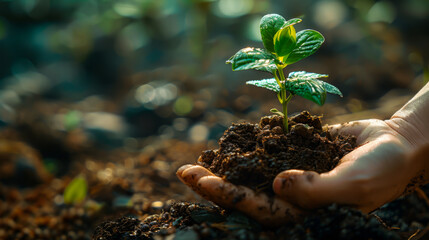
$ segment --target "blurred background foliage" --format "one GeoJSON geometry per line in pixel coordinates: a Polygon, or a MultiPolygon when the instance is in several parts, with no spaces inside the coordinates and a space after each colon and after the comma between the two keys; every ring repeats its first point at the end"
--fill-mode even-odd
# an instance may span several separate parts
{"type": "Polygon", "coordinates": [[[278,107],[276,97],[266,90],[244,85],[245,80],[267,78],[267,74],[259,72],[233,72],[224,62],[237,51],[246,46],[260,47],[259,20],[266,13],[278,13],[288,18],[299,17],[305,20],[297,26],[297,31],[307,28],[317,29],[325,36],[326,42],[316,54],[286,70],[302,70],[329,74],[329,82],[339,87],[344,94],[344,99],[330,96],[325,106],[319,107],[305,100],[296,100],[291,104],[292,112],[306,109],[330,117],[357,112],[376,107],[382,96],[399,99],[404,93],[414,92],[428,81],[429,37],[429,0],[390,1],[362,0],[302,0],[298,1],[268,0],[104,0],[0,0],[0,126],[17,128],[23,137],[37,147],[46,159],[66,156],[63,151],[80,151],[90,143],[105,147],[123,146],[133,152],[149,145],[154,138],[177,138],[194,142],[216,140],[231,122],[241,120],[256,121],[273,107],[278,107]]]}

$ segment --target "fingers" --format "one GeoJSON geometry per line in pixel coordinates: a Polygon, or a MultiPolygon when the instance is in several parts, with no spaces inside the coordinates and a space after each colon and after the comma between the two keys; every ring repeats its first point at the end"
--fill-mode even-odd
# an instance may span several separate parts
{"type": "Polygon", "coordinates": [[[283,223],[295,220],[299,217],[300,211],[298,210],[290,204],[278,198],[271,199],[265,194],[261,193],[257,194],[249,188],[242,186],[237,186],[227,182],[216,176],[201,178],[198,182],[199,190],[203,192],[208,199],[224,207],[236,209],[246,214],[264,225],[273,226],[277,226],[283,223]]]}
{"type": "Polygon", "coordinates": [[[370,125],[375,120],[362,120],[358,121],[355,121],[344,123],[332,125],[328,127],[328,129],[332,136],[336,137],[338,135],[359,135],[363,130],[364,129],[370,125]]]}
{"type": "Polygon", "coordinates": [[[323,195],[326,195],[328,188],[329,179],[321,179],[321,177],[318,173],[310,171],[296,170],[289,170],[280,173],[275,179],[273,183],[273,189],[276,194],[282,198],[296,205],[306,209],[311,209],[320,207],[326,205],[331,204],[330,199],[326,199],[323,195]]]}
{"type": "Polygon", "coordinates": [[[384,121],[376,119],[370,119],[364,120],[355,121],[339,124],[328,126],[328,130],[333,137],[340,135],[348,136],[346,135],[352,135],[357,137],[357,144],[362,144],[371,140],[375,139],[379,136],[385,133],[386,131],[391,130],[384,121]]]}
{"type": "Polygon", "coordinates": [[[264,194],[257,194],[249,188],[242,186],[237,186],[227,182],[221,178],[216,176],[206,169],[201,166],[193,165],[184,165],[177,171],[177,175],[181,181],[190,186],[193,190],[204,198],[226,208],[236,209],[255,219],[263,225],[277,226],[285,222],[291,221],[295,219],[299,216],[300,211],[294,208],[288,203],[278,198],[270,198],[264,194]]]}
{"type": "Polygon", "coordinates": [[[210,172],[210,171],[203,167],[198,165],[193,165],[189,164],[181,167],[177,170],[176,174],[181,181],[193,189],[193,190],[201,195],[197,187],[197,183],[201,178],[209,176],[214,176],[214,174],[210,172]]]}
{"type": "Polygon", "coordinates": [[[201,178],[205,176],[214,176],[214,174],[210,172],[210,171],[203,167],[198,165],[192,165],[188,164],[190,165],[185,165],[179,168],[176,174],[185,184],[191,185],[195,185],[197,181],[201,178]]]}
{"type": "Polygon", "coordinates": [[[367,190],[365,183],[368,180],[364,177],[361,178],[357,177],[352,180],[346,179],[338,175],[334,172],[330,173],[320,174],[311,171],[295,170],[289,170],[281,173],[277,176],[273,183],[274,192],[280,197],[304,209],[313,209],[325,206],[334,203],[356,207],[362,210],[366,209],[366,206],[373,206],[367,203],[367,199],[366,195],[370,194],[367,190]]]}

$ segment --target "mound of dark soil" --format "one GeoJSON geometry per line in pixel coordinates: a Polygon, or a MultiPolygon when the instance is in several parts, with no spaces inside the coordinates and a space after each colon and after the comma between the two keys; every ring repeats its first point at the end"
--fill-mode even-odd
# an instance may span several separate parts
{"type": "Polygon", "coordinates": [[[247,186],[255,190],[272,193],[271,184],[277,174],[284,170],[293,169],[311,170],[319,173],[331,171],[343,156],[353,150],[356,146],[356,138],[352,136],[342,136],[332,137],[326,129],[322,128],[321,117],[313,116],[305,111],[289,119],[289,132],[285,135],[282,122],[283,118],[279,116],[263,117],[259,124],[242,123],[233,125],[227,129],[219,141],[219,149],[204,151],[197,162],[217,175],[234,184],[247,186]]]}

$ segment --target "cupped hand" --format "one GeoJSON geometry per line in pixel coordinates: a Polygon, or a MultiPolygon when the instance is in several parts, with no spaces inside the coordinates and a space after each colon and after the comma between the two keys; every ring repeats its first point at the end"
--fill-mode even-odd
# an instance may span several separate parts
{"type": "Polygon", "coordinates": [[[382,121],[373,119],[358,121],[331,126],[330,131],[333,136],[340,134],[357,136],[358,148],[343,157],[337,167],[329,172],[320,174],[311,171],[293,170],[284,171],[277,176],[273,183],[274,192],[282,199],[286,199],[295,205],[305,209],[311,209],[335,203],[352,206],[364,212],[370,212],[402,195],[413,191],[417,187],[427,182],[428,178],[428,164],[427,157],[429,153],[429,146],[421,142],[401,125],[398,125],[398,119],[382,121]]]}
{"type": "Polygon", "coordinates": [[[369,212],[392,200],[412,190],[427,181],[429,168],[426,159],[429,153],[429,146],[422,147],[417,151],[412,137],[402,133],[393,120],[364,120],[330,126],[330,133],[335,136],[339,134],[356,136],[359,147],[342,158],[338,166],[330,172],[320,174],[311,171],[289,170],[280,173],[273,182],[273,188],[276,196],[271,198],[262,193],[256,193],[248,187],[232,185],[203,167],[196,165],[184,165],[176,172],[179,179],[204,198],[226,208],[232,208],[241,211],[265,225],[276,226],[280,224],[300,217],[306,210],[320,207],[335,203],[352,206],[365,212],[369,212]]]}

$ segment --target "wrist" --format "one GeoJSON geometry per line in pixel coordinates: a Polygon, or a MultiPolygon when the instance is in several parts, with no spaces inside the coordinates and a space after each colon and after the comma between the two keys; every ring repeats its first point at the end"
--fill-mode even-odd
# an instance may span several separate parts
{"type": "Polygon", "coordinates": [[[429,109],[429,82],[408,102],[399,110],[388,120],[386,122],[389,126],[399,134],[409,141],[414,150],[424,145],[429,143],[429,126],[427,122],[429,118],[429,111],[426,110],[429,109]]]}
{"type": "Polygon", "coordinates": [[[425,144],[429,143],[429,139],[427,134],[423,131],[425,127],[421,125],[417,118],[413,117],[401,116],[401,114],[396,114],[390,119],[385,121],[387,125],[391,128],[398,137],[403,138],[401,142],[411,149],[409,150],[414,150],[425,144]]]}

